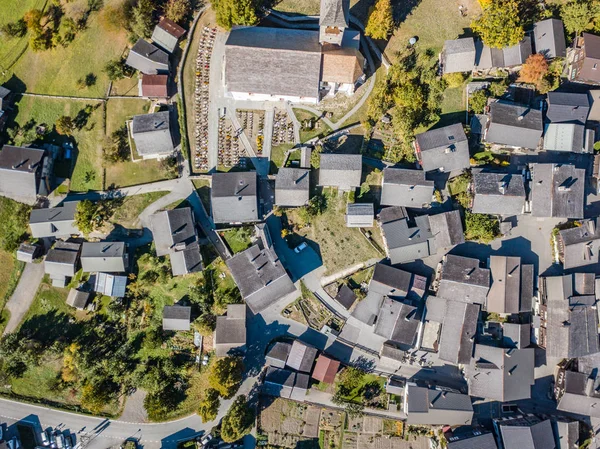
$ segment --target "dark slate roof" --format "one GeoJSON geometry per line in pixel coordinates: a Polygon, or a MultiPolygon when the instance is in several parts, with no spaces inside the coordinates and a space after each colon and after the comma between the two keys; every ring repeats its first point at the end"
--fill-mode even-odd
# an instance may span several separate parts
{"type": "Polygon", "coordinates": [[[476,333],[476,329],[480,308],[479,304],[470,304],[465,302],[452,300],[446,300],[439,347],[439,359],[454,364],[468,364],[471,358],[473,350],[473,344],[476,333]]]}
{"type": "Polygon", "coordinates": [[[457,123],[449,126],[427,131],[416,136],[417,156],[421,163],[423,170],[428,171],[438,170],[446,172],[451,172],[464,169],[470,167],[468,141],[461,124],[457,123]]]}
{"type": "Polygon", "coordinates": [[[600,418],[600,379],[582,372],[568,371],[564,371],[564,391],[561,391],[561,395],[558,399],[558,410],[570,412],[575,414],[600,418]]]}
{"type": "Polygon", "coordinates": [[[0,153],[0,169],[9,170],[27,173],[31,173],[35,171],[38,166],[42,161],[45,151],[41,149],[29,148],[4,145],[0,153]]]}
{"type": "Polygon", "coordinates": [[[309,182],[310,170],[299,168],[285,168],[280,168],[276,176],[275,185],[275,203],[280,206],[301,206],[307,203],[309,199],[309,182]]]}
{"type": "Polygon", "coordinates": [[[126,61],[126,64],[136,69],[145,74],[155,74],[158,72],[168,71],[169,57],[167,53],[161,50],[152,44],[143,39],[139,39],[130,51],[126,61]]]}
{"type": "Polygon", "coordinates": [[[465,72],[469,72],[473,70],[475,61],[476,51],[474,41],[472,37],[444,41],[443,60],[442,64],[444,73],[465,72]]]}
{"type": "Polygon", "coordinates": [[[413,347],[419,326],[420,319],[417,315],[417,308],[386,297],[381,305],[374,332],[379,335],[399,345],[409,348],[413,347]]]}
{"type": "Polygon", "coordinates": [[[429,221],[432,233],[435,238],[436,248],[448,248],[452,246],[464,243],[464,233],[459,210],[453,210],[429,216],[429,221]]]}
{"type": "Polygon", "coordinates": [[[400,218],[405,212],[403,207],[398,207],[394,206],[383,209],[379,215],[382,231],[390,259],[393,264],[407,262],[426,257],[436,252],[435,241],[434,237],[431,232],[428,216],[420,216],[416,217],[414,226],[410,224],[407,217],[400,218]]]}
{"type": "Polygon", "coordinates": [[[84,309],[88,302],[91,293],[80,290],[72,288],[69,292],[68,296],[66,300],[66,304],[75,308],[80,309],[84,309]]]}
{"type": "Polygon", "coordinates": [[[475,213],[504,215],[505,216],[522,214],[526,198],[525,186],[523,178],[520,174],[498,173],[494,173],[479,169],[473,169],[473,182],[474,196],[472,210],[475,213]]]}
{"type": "Polygon", "coordinates": [[[258,209],[258,197],[257,176],[256,172],[229,172],[227,173],[216,173],[212,175],[211,196],[211,207],[214,223],[251,222],[259,220],[258,209]]]}
{"type": "Polygon", "coordinates": [[[373,227],[374,211],[374,203],[348,203],[346,209],[346,225],[350,227],[373,227]]]}
{"type": "Polygon", "coordinates": [[[320,7],[320,12],[319,25],[324,26],[334,26],[340,28],[344,28],[348,27],[349,20],[350,0],[321,0],[320,7]]]}
{"type": "Polygon", "coordinates": [[[583,218],[585,202],[585,170],[569,164],[538,164],[533,164],[532,177],[532,215],[538,217],[583,218]]]}
{"type": "Polygon", "coordinates": [[[522,418],[498,422],[503,443],[504,449],[555,449],[556,446],[552,429],[551,421],[547,419],[543,421],[533,415],[528,415],[522,418]]]}
{"type": "Polygon", "coordinates": [[[264,381],[278,385],[290,387],[293,387],[295,379],[295,373],[291,371],[283,369],[279,369],[274,367],[268,367],[267,370],[264,381]]]}
{"type": "Polygon", "coordinates": [[[509,349],[477,344],[475,348],[475,354],[466,370],[466,376],[469,387],[469,395],[476,397],[492,399],[502,402],[531,398],[531,387],[534,383],[534,366],[535,357],[533,348],[521,349],[509,349]]]}
{"type": "Polygon", "coordinates": [[[581,225],[568,229],[559,230],[559,238],[562,243],[561,249],[562,251],[562,259],[564,268],[568,269],[598,263],[599,259],[600,241],[600,229],[597,227],[595,218],[588,220],[584,220],[581,225]]]}
{"type": "Polygon", "coordinates": [[[547,97],[548,107],[546,114],[548,120],[552,123],[576,122],[585,125],[590,108],[588,95],[584,93],[549,92],[547,97]]]}
{"type": "Polygon", "coordinates": [[[71,266],[75,265],[77,261],[81,247],[81,245],[77,243],[57,241],[52,249],[48,253],[45,258],[45,262],[70,265],[71,266]]]}
{"type": "Polygon", "coordinates": [[[292,346],[291,343],[283,342],[276,342],[268,351],[266,355],[266,359],[273,361],[280,361],[284,365],[287,359],[292,346]]]}
{"type": "Polygon", "coordinates": [[[236,92],[318,98],[321,61],[321,48],[319,44],[319,33],[315,31],[264,27],[245,27],[232,29],[225,45],[225,83],[228,91],[236,92]]]}
{"type": "Polygon", "coordinates": [[[458,440],[450,439],[447,443],[447,449],[497,449],[496,442],[493,433],[483,433],[485,434],[473,435],[467,438],[462,438],[458,440]]]}
{"type": "Polygon", "coordinates": [[[534,23],[533,29],[534,33],[534,39],[535,51],[544,55],[548,58],[561,57],[566,57],[566,51],[565,34],[563,24],[561,20],[551,18],[534,23]]]}
{"type": "Polygon", "coordinates": [[[289,367],[301,372],[310,373],[318,352],[316,348],[303,343],[298,340],[294,340],[286,364],[289,367]]]}
{"type": "Polygon", "coordinates": [[[132,128],[133,134],[159,131],[169,129],[169,111],[162,111],[159,112],[148,114],[137,115],[133,117],[133,123],[132,128]]]}
{"type": "Polygon", "coordinates": [[[155,113],[138,115],[133,117],[132,130],[132,136],[135,142],[136,149],[139,154],[143,156],[164,155],[172,153],[174,149],[173,142],[170,130],[170,115],[169,111],[163,111],[155,113]]]}
{"type": "Polygon", "coordinates": [[[503,342],[505,346],[520,349],[530,346],[531,342],[531,325],[528,323],[517,324],[519,323],[503,323],[503,342]]]}
{"type": "Polygon", "coordinates": [[[331,186],[345,189],[349,189],[360,186],[362,173],[362,155],[356,154],[324,153],[320,155],[319,182],[319,186],[331,186]]]}
{"type": "Polygon", "coordinates": [[[436,390],[409,384],[407,388],[407,411],[407,423],[412,424],[451,425],[467,425],[471,423],[473,413],[473,409],[470,397],[464,394],[436,390]]]}
{"type": "Polygon", "coordinates": [[[344,284],[340,288],[335,298],[338,302],[344,306],[349,311],[355,301],[356,301],[357,297],[353,290],[348,287],[348,286],[344,284]]]}
{"type": "Polygon", "coordinates": [[[516,104],[500,101],[490,103],[490,121],[485,138],[486,142],[516,147],[535,149],[538,147],[543,130],[542,113],[538,110],[516,104]]]}
{"type": "Polygon", "coordinates": [[[172,306],[165,306],[163,310],[163,330],[190,330],[190,325],[191,307],[176,305],[172,306]]]}
{"type": "Polygon", "coordinates": [[[564,276],[548,277],[542,278],[542,290],[545,294],[544,300],[547,306],[547,335],[546,348],[548,357],[559,358],[574,358],[596,353],[600,351],[600,347],[598,339],[598,315],[593,303],[586,299],[596,299],[588,293],[579,295],[573,291],[574,283],[574,275],[562,275],[564,276]]]}
{"type": "Polygon", "coordinates": [[[51,237],[62,237],[80,233],[75,223],[75,214],[78,201],[66,202],[63,206],[59,207],[40,209],[32,209],[30,216],[29,223],[32,234],[34,238],[51,237]]]}
{"type": "Polygon", "coordinates": [[[82,246],[81,257],[82,268],[86,272],[122,272],[127,270],[126,261],[128,260],[126,243],[122,242],[84,242],[82,246]]]}
{"type": "Polygon", "coordinates": [[[398,168],[384,168],[383,173],[381,200],[381,205],[388,206],[400,206],[420,208],[427,204],[431,203],[434,189],[434,182],[425,179],[425,172],[421,170],[414,170],[398,168]]]}
{"type": "Polygon", "coordinates": [[[477,259],[448,254],[444,258],[438,292],[438,296],[448,299],[455,299],[471,303],[485,304],[486,298],[490,284],[490,270],[486,268],[480,268],[480,261],[477,259]]]}
{"type": "MultiPolygon", "coordinates": [[[[490,256],[489,262],[492,284],[487,296],[486,307],[487,311],[503,314],[509,314],[530,311],[532,291],[532,285],[530,276],[527,277],[527,282],[523,282],[521,278],[522,265],[520,257],[490,256]],[[526,298],[522,307],[521,300],[522,296],[526,298]]],[[[530,268],[527,273],[533,272],[530,268]]]]}
{"type": "Polygon", "coordinates": [[[373,275],[369,284],[369,290],[385,296],[400,297],[405,297],[410,290],[413,274],[403,270],[379,263],[376,263],[373,275]]]}

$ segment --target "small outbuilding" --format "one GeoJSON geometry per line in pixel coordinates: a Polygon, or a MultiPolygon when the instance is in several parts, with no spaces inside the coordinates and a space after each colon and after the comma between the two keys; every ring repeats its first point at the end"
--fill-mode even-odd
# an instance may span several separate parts
{"type": "Polygon", "coordinates": [[[317,360],[315,367],[312,374],[312,378],[321,382],[330,384],[334,383],[336,375],[338,371],[340,366],[340,362],[323,355],[320,355],[317,360]]]}
{"type": "Polygon", "coordinates": [[[170,156],[174,151],[174,147],[170,129],[170,115],[169,111],[163,111],[155,113],[139,115],[133,116],[132,129],[132,135],[137,152],[143,159],[156,159],[170,156]]]}
{"type": "Polygon", "coordinates": [[[165,306],[163,310],[163,330],[168,331],[189,331],[190,327],[191,307],[185,306],[175,305],[173,306],[165,306]]]}
{"type": "Polygon", "coordinates": [[[169,74],[169,57],[167,53],[161,50],[152,44],[143,39],[139,39],[133,47],[132,47],[126,60],[126,64],[146,75],[165,74],[169,74]]]}
{"type": "Polygon", "coordinates": [[[79,310],[83,310],[87,305],[90,297],[90,293],[79,289],[72,288],[69,292],[66,302],[66,304],[79,310]]]}
{"type": "Polygon", "coordinates": [[[156,25],[151,38],[154,43],[163,49],[172,54],[178,44],[179,40],[186,32],[183,28],[171,20],[163,17],[157,25],[156,25]]]}
{"type": "Polygon", "coordinates": [[[373,227],[374,223],[374,203],[348,203],[347,206],[345,218],[346,218],[346,227],[358,227],[360,228],[373,227]]]}

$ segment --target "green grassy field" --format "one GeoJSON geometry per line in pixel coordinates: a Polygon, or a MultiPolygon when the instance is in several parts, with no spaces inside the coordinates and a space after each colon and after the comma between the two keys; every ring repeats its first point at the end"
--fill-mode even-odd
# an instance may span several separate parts
{"type": "MultiPolygon", "coordinates": [[[[127,46],[126,31],[113,23],[109,8],[122,3],[123,0],[105,0],[103,9],[98,12],[92,12],[88,20],[86,29],[78,33],[73,42],[65,48],[61,46],[46,51],[34,52],[29,47],[15,63],[14,59],[27,47],[29,36],[19,39],[0,38],[0,66],[4,69],[0,75],[0,82],[7,83],[7,87],[20,92],[27,92],[88,97],[103,97],[106,93],[109,81],[103,69],[107,62],[122,55],[127,46]],[[77,89],[76,81],[91,73],[96,76],[96,83],[89,88],[77,89]]],[[[41,8],[46,2],[42,0],[26,0],[21,2],[14,0],[0,0],[0,9],[3,13],[0,17],[0,24],[19,19],[28,10],[34,7],[41,8]]]]}
{"type": "Polygon", "coordinates": [[[231,229],[221,232],[221,235],[228,245],[233,253],[237,253],[243,251],[251,246],[251,238],[253,230],[252,227],[240,227],[231,229]]]}
{"type": "Polygon", "coordinates": [[[123,126],[124,126],[126,121],[132,119],[134,115],[136,115],[148,113],[151,103],[149,100],[138,98],[127,99],[117,98],[110,98],[106,103],[107,114],[106,125],[106,132],[108,136],[123,126]]]}
{"type": "Polygon", "coordinates": [[[206,179],[195,179],[192,181],[196,189],[202,203],[208,214],[212,213],[211,212],[211,202],[210,181],[206,179]]]}
{"type": "MultiPolygon", "coordinates": [[[[325,136],[331,133],[331,128],[321,121],[317,121],[313,129],[311,130],[300,130],[300,138],[301,142],[305,142],[315,137],[320,136],[325,136]]],[[[292,109],[297,119],[302,125],[303,120],[307,120],[318,117],[307,111],[299,109],[292,109]]]]}
{"type": "Polygon", "coordinates": [[[118,224],[128,229],[140,227],[140,224],[138,220],[139,215],[151,204],[170,192],[165,191],[153,192],[126,197],[123,202],[115,211],[110,220],[113,223],[118,224]]]}

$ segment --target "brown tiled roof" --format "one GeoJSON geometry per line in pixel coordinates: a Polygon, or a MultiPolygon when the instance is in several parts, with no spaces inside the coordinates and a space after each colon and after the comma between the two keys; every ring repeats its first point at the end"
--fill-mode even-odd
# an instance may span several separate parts
{"type": "Polygon", "coordinates": [[[147,97],[167,97],[168,95],[167,91],[168,75],[142,75],[142,96],[147,97]]]}
{"type": "Polygon", "coordinates": [[[362,69],[364,62],[364,58],[358,49],[346,47],[340,47],[329,44],[324,44],[322,51],[322,80],[328,82],[351,84],[355,82],[362,73],[362,69]]]}
{"type": "Polygon", "coordinates": [[[157,26],[173,36],[179,38],[187,31],[181,27],[174,22],[169,19],[163,18],[158,24],[157,26]]]}
{"type": "Polygon", "coordinates": [[[313,379],[326,383],[330,384],[334,382],[336,374],[340,366],[340,362],[329,358],[325,356],[320,355],[318,359],[312,375],[313,379]]]}

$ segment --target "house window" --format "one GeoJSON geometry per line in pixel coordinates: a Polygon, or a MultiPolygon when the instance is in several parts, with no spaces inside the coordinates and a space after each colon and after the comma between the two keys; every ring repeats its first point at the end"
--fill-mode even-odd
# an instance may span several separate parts
{"type": "Polygon", "coordinates": [[[598,65],[596,62],[593,67],[594,70],[596,70],[598,65]]]}

